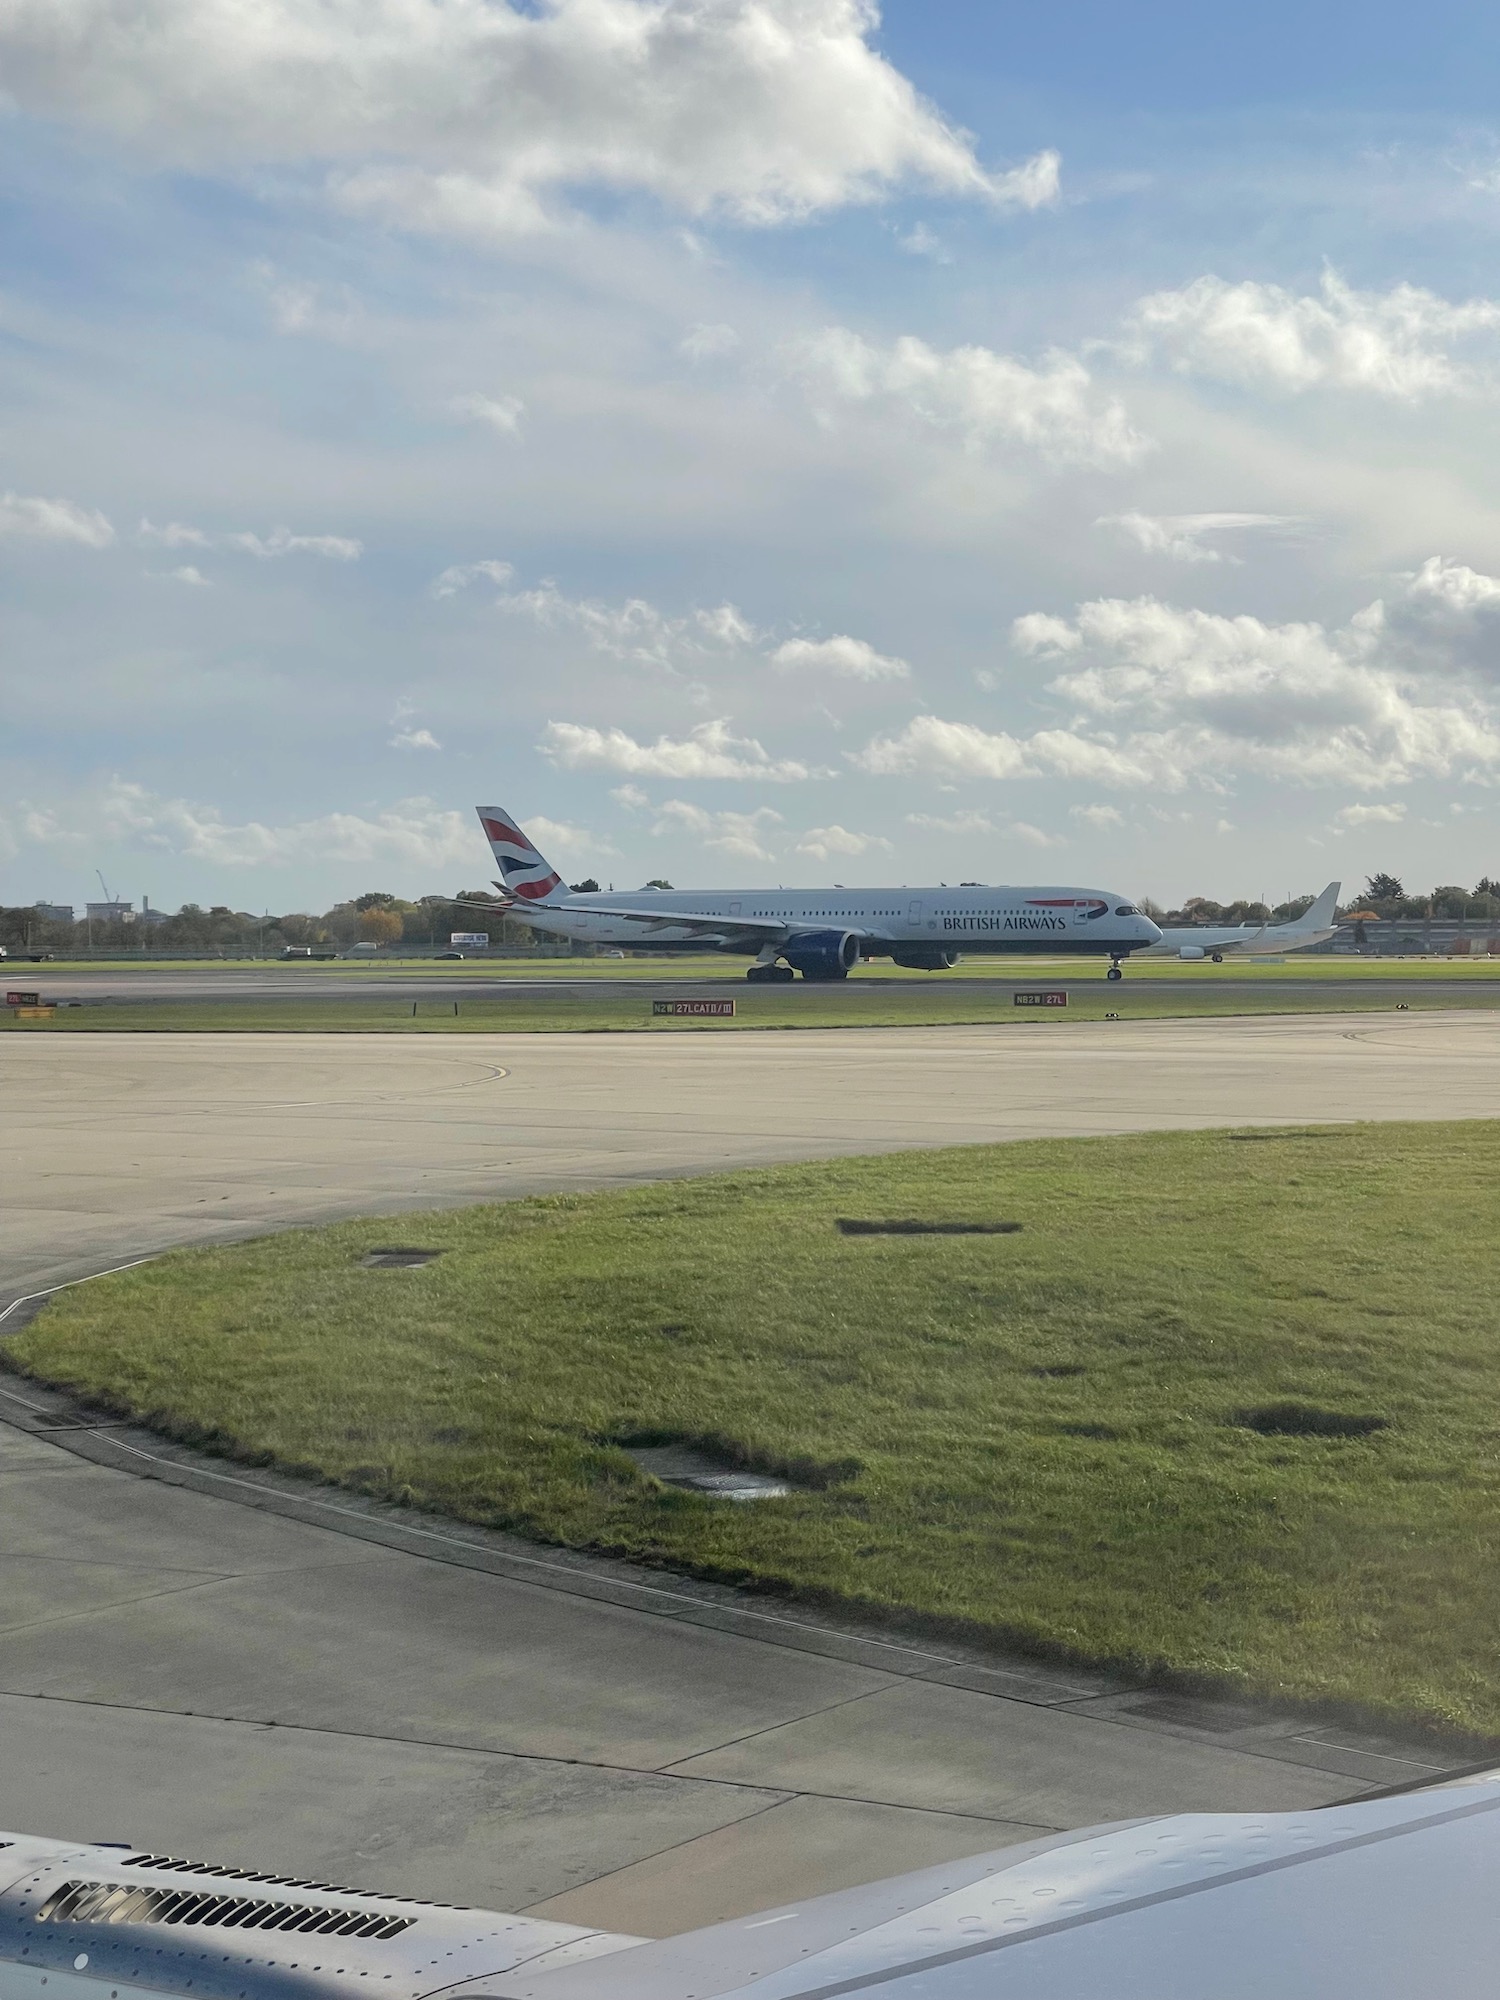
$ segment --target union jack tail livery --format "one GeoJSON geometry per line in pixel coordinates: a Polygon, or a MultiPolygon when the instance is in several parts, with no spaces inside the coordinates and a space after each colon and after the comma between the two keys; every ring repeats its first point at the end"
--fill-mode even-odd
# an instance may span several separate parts
{"type": "Polygon", "coordinates": [[[527,903],[546,903],[562,885],[562,879],[505,811],[498,807],[480,807],[476,810],[502,876],[499,886],[509,895],[527,903]]]}

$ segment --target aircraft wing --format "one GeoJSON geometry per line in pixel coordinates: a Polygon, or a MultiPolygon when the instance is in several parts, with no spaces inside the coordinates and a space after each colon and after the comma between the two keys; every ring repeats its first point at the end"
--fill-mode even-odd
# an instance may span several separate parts
{"type": "Polygon", "coordinates": [[[175,2000],[354,2000],[391,1986],[411,2000],[790,2000],[1126,2000],[1493,2000],[1500,1954],[1500,1770],[1444,1785],[1304,1812],[1173,1816],[1067,1832],[654,1942],[531,1918],[402,1901],[251,1871],[0,1833],[0,1995],[30,1996],[49,1980],[59,2000],[82,2000],[109,1985],[175,2000]]]}
{"type": "Polygon", "coordinates": [[[637,910],[610,909],[598,913],[613,920],[639,924],[651,930],[685,929],[697,933],[728,934],[750,936],[769,942],[787,937],[794,928],[813,928],[813,926],[793,926],[783,919],[771,918],[716,916],[647,909],[637,910]]]}
{"type": "MultiPolygon", "coordinates": [[[[783,919],[674,912],[648,907],[635,910],[610,908],[593,912],[603,918],[640,925],[649,931],[681,929],[697,934],[754,938],[767,943],[783,939],[798,929],[842,928],[854,930],[857,935],[868,934],[859,926],[791,923],[783,919]]],[[[484,910],[494,914],[517,913],[525,918],[529,907],[511,898],[505,902],[483,903],[454,899],[454,906],[484,910]]],[[[586,902],[569,906],[577,913],[590,913],[586,902]]],[[[546,904],[534,905],[537,914],[545,914],[546,904]]]]}

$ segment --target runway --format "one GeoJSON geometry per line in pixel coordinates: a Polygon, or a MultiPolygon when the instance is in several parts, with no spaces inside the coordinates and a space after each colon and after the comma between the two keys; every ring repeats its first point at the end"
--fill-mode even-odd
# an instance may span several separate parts
{"type": "Polygon", "coordinates": [[[393,1212],[563,1188],[592,1188],[767,1162],[1008,1139],[1246,1123],[1487,1115],[1500,1100],[1500,1025],[1489,1012],[1322,1015],[720,1035],[383,1037],[378,1035],[6,1036],[0,1045],[8,1146],[0,1186],[0,1299],[177,1244],[208,1242],[355,1213],[393,1212]]]}
{"type": "MultiPolygon", "coordinates": [[[[1115,1682],[818,1621],[813,1614],[518,1544],[184,1453],[131,1430],[66,1431],[79,1415],[30,1383],[0,1378],[0,1827],[116,1840],[232,1864],[658,1934],[1097,1819],[1176,1811],[1298,1808],[1437,1773],[1433,1749],[1259,1712],[1153,1696],[1115,1682]]],[[[148,1251],[335,1217],[853,1152],[1178,1126],[1487,1115],[1500,1100],[1500,1030],[1490,1012],[791,1034],[633,1037],[12,1036],[0,1042],[7,1120],[0,1300],[148,1251]]]]}

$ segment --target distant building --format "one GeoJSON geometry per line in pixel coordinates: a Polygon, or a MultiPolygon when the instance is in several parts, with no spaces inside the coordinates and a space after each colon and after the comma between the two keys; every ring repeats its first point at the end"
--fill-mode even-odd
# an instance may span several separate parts
{"type": "Polygon", "coordinates": [[[74,909],[72,905],[63,905],[50,903],[38,899],[34,905],[35,912],[40,917],[49,921],[71,924],[74,920],[74,909]]]}
{"type": "Polygon", "coordinates": [[[92,922],[109,923],[132,923],[137,915],[132,902],[115,900],[107,902],[91,902],[85,905],[87,919],[92,922]]]}

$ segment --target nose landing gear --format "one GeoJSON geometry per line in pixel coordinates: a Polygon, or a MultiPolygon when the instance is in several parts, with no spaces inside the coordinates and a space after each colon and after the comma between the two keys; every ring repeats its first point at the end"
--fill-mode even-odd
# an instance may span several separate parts
{"type": "Polygon", "coordinates": [[[1119,959],[1114,959],[1111,963],[1106,975],[1107,979],[1111,981],[1120,981],[1123,977],[1123,972],[1119,959]]]}

